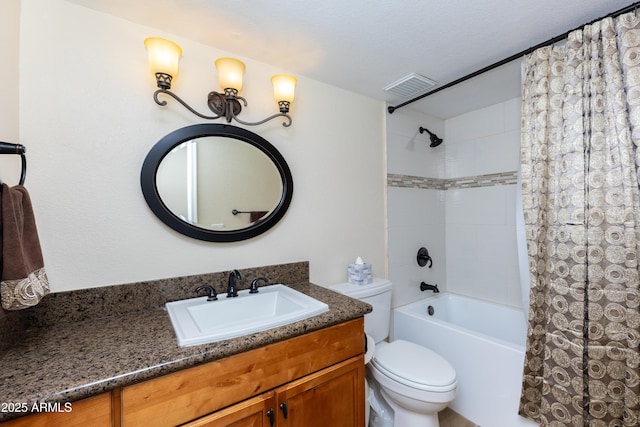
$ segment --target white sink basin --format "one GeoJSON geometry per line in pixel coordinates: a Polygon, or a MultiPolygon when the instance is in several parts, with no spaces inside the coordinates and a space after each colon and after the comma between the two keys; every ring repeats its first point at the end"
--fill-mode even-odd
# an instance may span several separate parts
{"type": "Polygon", "coordinates": [[[166,303],[166,307],[181,347],[213,342],[245,335],[288,324],[329,311],[328,305],[282,284],[276,284],[259,288],[259,293],[249,294],[249,290],[239,291],[236,298],[227,298],[225,294],[218,295],[218,301],[207,301],[207,297],[202,297],[166,303]]]}

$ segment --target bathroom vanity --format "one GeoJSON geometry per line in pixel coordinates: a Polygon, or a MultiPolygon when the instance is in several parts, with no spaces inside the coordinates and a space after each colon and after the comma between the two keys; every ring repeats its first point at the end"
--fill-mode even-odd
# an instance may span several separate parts
{"type": "Polygon", "coordinates": [[[364,394],[363,325],[361,318],[234,356],[124,388],[121,394],[123,425],[177,425],[210,414],[189,424],[195,426],[226,426],[241,421],[250,425],[268,425],[271,417],[275,426],[360,426],[364,424],[364,394]],[[161,409],[171,407],[171,412],[161,409]]]}
{"type": "Polygon", "coordinates": [[[35,426],[39,425],[92,426],[172,426],[185,424],[191,426],[228,426],[232,425],[271,426],[360,426],[364,424],[364,397],[363,320],[360,318],[239,354],[117,389],[54,409],[62,412],[47,412],[7,421],[3,426],[35,426]]]}
{"type": "Polygon", "coordinates": [[[352,427],[364,425],[364,330],[363,315],[371,310],[370,306],[307,282],[293,285],[296,289],[328,304],[331,310],[318,316],[266,331],[219,342],[188,347],[179,347],[166,311],[160,307],[123,313],[114,316],[63,323],[26,332],[25,337],[3,351],[3,369],[0,373],[4,411],[0,413],[1,426],[77,425],[82,426],[163,426],[178,425],[201,426],[337,426],[352,427]]]}

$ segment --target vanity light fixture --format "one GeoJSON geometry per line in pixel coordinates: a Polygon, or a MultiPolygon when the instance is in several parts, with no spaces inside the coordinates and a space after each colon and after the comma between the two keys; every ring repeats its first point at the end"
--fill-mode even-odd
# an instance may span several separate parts
{"type": "Polygon", "coordinates": [[[241,113],[243,105],[248,106],[246,99],[238,95],[242,88],[245,63],[233,58],[220,58],[215,61],[220,85],[223,89],[223,93],[213,91],[208,94],[208,107],[216,115],[210,116],[202,114],[192,108],[177,95],[170,91],[172,80],[177,77],[180,57],[182,53],[181,47],[169,40],[157,37],[146,38],[144,43],[149,55],[149,65],[156,78],[157,85],[159,89],[154,92],[154,101],[162,107],[168,103],[158,98],[159,93],[169,95],[181,104],[192,113],[203,119],[213,120],[224,117],[229,124],[233,120],[245,125],[259,125],[277,117],[282,117],[286,119],[282,126],[289,127],[293,121],[288,113],[294,98],[294,92],[297,79],[291,75],[283,74],[274,75],[270,78],[274,89],[274,97],[279,106],[280,112],[257,122],[247,122],[240,120],[237,116],[241,113]]]}

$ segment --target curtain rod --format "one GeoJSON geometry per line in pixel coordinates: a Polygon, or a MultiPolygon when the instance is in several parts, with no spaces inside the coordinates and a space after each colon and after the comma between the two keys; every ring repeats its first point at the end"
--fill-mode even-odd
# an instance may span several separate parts
{"type": "Polygon", "coordinates": [[[393,114],[395,110],[415,102],[443,90],[451,87],[489,71],[499,67],[515,60],[529,54],[538,49],[545,46],[550,45],[567,38],[570,33],[601,20],[611,17],[616,17],[622,14],[632,11],[640,6],[640,1],[635,3],[604,16],[593,20],[587,23],[552,38],[495,63],[460,78],[440,87],[411,99],[395,106],[389,106],[387,109],[389,114],[393,114]]]}

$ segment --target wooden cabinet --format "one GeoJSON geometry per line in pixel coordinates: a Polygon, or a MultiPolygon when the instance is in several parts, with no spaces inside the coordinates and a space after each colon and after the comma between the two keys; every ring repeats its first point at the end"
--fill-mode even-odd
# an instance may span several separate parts
{"type": "MultiPolygon", "coordinates": [[[[140,383],[122,388],[122,425],[127,427],[152,425],[157,427],[181,425],[279,387],[355,357],[360,359],[360,364],[364,367],[364,328],[363,317],[289,339],[140,383]]],[[[364,406],[364,374],[362,370],[360,381],[362,385],[359,404],[364,406]]]]}
{"type": "Polygon", "coordinates": [[[362,357],[357,357],[285,385],[276,390],[277,423],[277,427],[359,427],[364,426],[364,362],[362,357]]]}
{"type": "Polygon", "coordinates": [[[26,416],[0,424],[0,427],[41,426],[59,425],[72,426],[152,426],[156,427],[185,425],[192,427],[316,427],[360,427],[364,425],[364,319],[359,318],[350,321],[169,374],[160,377],[117,389],[105,394],[72,403],[74,411],[67,413],[45,413],[26,416]]]}
{"type": "Polygon", "coordinates": [[[82,427],[90,426],[95,427],[112,427],[112,397],[111,393],[105,393],[93,397],[70,403],[50,407],[44,406],[39,409],[41,413],[29,415],[1,423],[2,427],[47,427],[51,426],[82,427]]]}
{"type": "Polygon", "coordinates": [[[269,392],[259,396],[249,399],[245,401],[183,425],[182,427],[272,427],[275,423],[275,418],[276,414],[274,406],[275,405],[274,392],[269,392]]]}
{"type": "Polygon", "coordinates": [[[271,392],[252,398],[189,423],[183,425],[183,427],[354,427],[364,426],[364,366],[362,357],[356,357],[302,378],[280,387],[271,392]]]}

